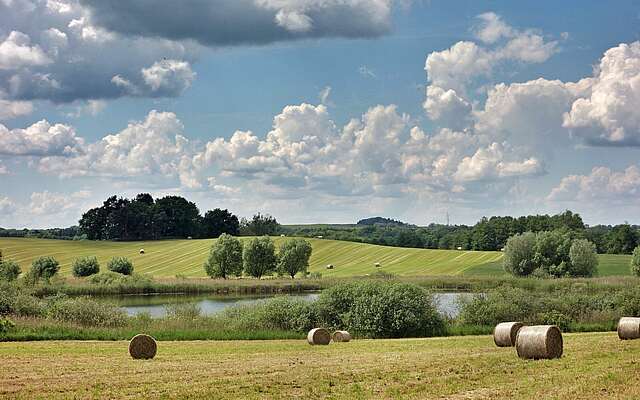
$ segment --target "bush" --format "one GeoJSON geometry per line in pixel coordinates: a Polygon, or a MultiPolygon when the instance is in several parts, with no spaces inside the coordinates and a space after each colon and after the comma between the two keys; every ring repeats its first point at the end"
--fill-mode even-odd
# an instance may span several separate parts
{"type": "Polygon", "coordinates": [[[15,324],[9,319],[4,318],[0,318],[0,334],[3,334],[7,332],[15,327],[15,324]]]}
{"type": "Polygon", "coordinates": [[[469,299],[460,300],[460,313],[457,320],[462,324],[473,325],[494,325],[501,322],[508,321],[527,321],[536,307],[534,304],[536,297],[532,293],[520,288],[515,288],[505,287],[488,292],[490,293],[476,295],[469,299]]]}
{"type": "Polygon", "coordinates": [[[75,277],[87,277],[99,273],[100,268],[99,263],[96,257],[84,257],[76,259],[74,261],[72,264],[72,272],[75,277]]]}
{"type": "Polygon", "coordinates": [[[275,253],[275,246],[272,240],[267,236],[256,238],[254,238],[244,246],[243,253],[243,262],[244,272],[248,275],[257,278],[270,274],[275,271],[277,259],[275,253]]]}
{"type": "Polygon", "coordinates": [[[232,307],[224,310],[219,317],[222,321],[226,322],[226,326],[241,330],[278,330],[293,331],[304,333],[316,326],[318,322],[317,311],[314,303],[309,301],[288,296],[281,296],[249,305],[232,307]]]}
{"type": "Polygon", "coordinates": [[[5,261],[0,261],[0,280],[9,281],[7,282],[15,281],[18,277],[20,275],[21,271],[19,264],[10,260],[5,261]]]}
{"type": "Polygon", "coordinates": [[[242,273],[243,263],[243,249],[242,242],[233,236],[223,233],[213,244],[210,251],[209,257],[204,266],[207,275],[213,278],[222,278],[226,279],[227,276],[237,276],[242,273]]]}
{"type": "Polygon", "coordinates": [[[632,273],[636,276],[640,276],[640,246],[637,246],[634,250],[632,254],[632,258],[630,263],[631,265],[631,269],[632,273]]]}
{"type": "Polygon", "coordinates": [[[3,315],[12,314],[14,311],[16,297],[18,296],[18,289],[14,285],[4,282],[0,282],[0,316],[3,315]]]}
{"type": "Polygon", "coordinates": [[[526,276],[532,273],[535,268],[534,259],[536,243],[536,234],[529,232],[513,236],[508,239],[505,247],[503,265],[505,271],[517,276],[526,276]]]}
{"type": "Polygon", "coordinates": [[[382,282],[356,282],[337,285],[322,292],[317,303],[319,316],[324,323],[335,329],[342,328],[359,335],[375,338],[391,338],[432,336],[440,334],[445,331],[444,321],[435,308],[431,297],[424,289],[411,284],[382,282]]]}
{"type": "Polygon", "coordinates": [[[568,271],[568,275],[574,277],[591,277],[597,272],[598,260],[596,250],[596,246],[591,242],[585,239],[575,239],[572,244],[569,251],[570,262],[570,266],[568,271]]]}
{"type": "Polygon", "coordinates": [[[110,303],[93,300],[89,298],[69,298],[63,297],[52,300],[48,310],[48,314],[49,318],[59,321],[72,323],[88,327],[120,327],[125,325],[127,321],[126,313],[118,307],[110,303]]]}
{"type": "Polygon", "coordinates": [[[31,317],[42,317],[46,315],[47,311],[46,302],[36,297],[23,293],[19,293],[15,298],[13,304],[13,309],[12,313],[18,316],[31,317]]]}
{"type": "Polygon", "coordinates": [[[122,274],[110,271],[105,271],[92,276],[89,279],[90,282],[97,285],[108,285],[119,284],[123,283],[127,281],[127,276],[122,275],[122,274]]]}
{"type": "Polygon", "coordinates": [[[43,279],[48,282],[60,269],[59,262],[55,258],[46,256],[48,257],[41,257],[33,261],[32,266],[30,272],[30,276],[33,283],[43,279]]]}
{"type": "Polygon", "coordinates": [[[117,273],[124,275],[130,275],[133,273],[134,267],[131,261],[124,257],[114,257],[108,262],[107,266],[108,270],[117,273]]]}

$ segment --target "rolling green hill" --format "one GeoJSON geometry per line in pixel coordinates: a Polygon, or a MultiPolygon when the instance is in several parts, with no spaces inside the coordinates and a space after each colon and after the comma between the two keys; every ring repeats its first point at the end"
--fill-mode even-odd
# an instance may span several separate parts
{"type": "MultiPolygon", "coordinates": [[[[313,253],[310,264],[310,272],[320,272],[326,277],[362,276],[381,270],[404,276],[439,275],[458,275],[467,274],[493,276],[503,275],[501,264],[502,252],[492,252],[416,249],[391,247],[341,241],[314,239],[307,239],[312,243],[313,253]],[[327,264],[333,264],[335,268],[331,270],[326,269],[327,264]],[[383,267],[375,268],[374,263],[380,263],[383,267]]],[[[93,255],[97,256],[103,268],[112,256],[124,256],[133,260],[136,273],[144,273],[159,277],[173,277],[178,274],[190,277],[205,277],[202,265],[206,258],[213,240],[177,240],[138,242],[65,241],[44,239],[0,238],[0,246],[6,259],[16,260],[25,271],[36,257],[48,255],[54,257],[62,264],[61,273],[69,276],[71,262],[77,257],[93,255]],[[140,248],[145,249],[145,254],[139,255],[140,248]]],[[[600,255],[600,275],[629,275],[629,256],[600,255]]],[[[276,244],[287,239],[276,237],[276,244]]]]}

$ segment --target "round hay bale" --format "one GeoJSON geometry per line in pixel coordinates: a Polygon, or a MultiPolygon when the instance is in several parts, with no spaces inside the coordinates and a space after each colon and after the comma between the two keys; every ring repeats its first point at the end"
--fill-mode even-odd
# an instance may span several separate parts
{"type": "Polygon", "coordinates": [[[618,323],[617,329],[618,337],[622,340],[627,340],[636,339],[640,338],[640,318],[634,317],[622,317],[618,323]]]}
{"type": "Polygon", "coordinates": [[[329,331],[323,328],[314,328],[308,332],[307,340],[309,344],[314,345],[328,345],[331,339],[331,335],[330,335],[329,331]]]}
{"type": "Polygon", "coordinates": [[[139,252],[140,255],[145,254],[145,250],[144,249],[140,249],[139,252]]]}
{"type": "Polygon", "coordinates": [[[516,340],[517,335],[519,330],[525,325],[520,322],[504,322],[496,325],[493,332],[494,341],[497,347],[510,347],[515,346],[516,340]]]}
{"type": "Polygon", "coordinates": [[[148,335],[144,334],[138,334],[132,338],[129,344],[129,353],[133,359],[153,359],[157,352],[157,344],[154,338],[148,335]]]}
{"type": "Polygon", "coordinates": [[[328,264],[326,267],[326,269],[333,269],[334,267],[334,265],[332,264],[328,264]]]}
{"type": "Polygon", "coordinates": [[[516,349],[519,357],[525,359],[546,359],[561,358],[563,351],[563,341],[560,329],[554,325],[542,325],[540,326],[524,326],[518,331],[516,339],[516,349]]]}
{"type": "Polygon", "coordinates": [[[332,338],[334,342],[349,342],[352,338],[349,332],[347,331],[340,330],[334,332],[332,338]]]}

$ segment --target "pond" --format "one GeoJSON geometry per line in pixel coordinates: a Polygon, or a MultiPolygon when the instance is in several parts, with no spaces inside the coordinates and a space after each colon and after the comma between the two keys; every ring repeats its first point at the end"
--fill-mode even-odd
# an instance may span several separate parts
{"type": "MultiPolygon", "coordinates": [[[[164,294],[160,295],[134,295],[114,297],[109,297],[108,300],[123,308],[129,315],[134,316],[141,313],[147,313],[156,318],[166,316],[166,310],[165,306],[178,303],[183,304],[196,304],[204,315],[211,315],[233,306],[252,304],[273,297],[273,295],[257,297],[253,296],[236,297],[208,295],[164,294]]],[[[433,294],[437,309],[442,314],[451,317],[455,317],[459,314],[458,299],[463,298],[469,298],[474,293],[462,292],[439,292],[433,294]]],[[[311,292],[313,293],[293,294],[289,296],[309,301],[315,301],[319,296],[319,292],[311,292]]]]}

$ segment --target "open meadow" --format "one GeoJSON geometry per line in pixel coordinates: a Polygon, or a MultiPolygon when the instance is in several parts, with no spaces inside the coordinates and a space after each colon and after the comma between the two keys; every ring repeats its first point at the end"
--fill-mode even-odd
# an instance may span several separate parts
{"type": "Polygon", "coordinates": [[[496,348],[490,336],[388,340],[358,340],[347,343],[333,343],[328,346],[309,346],[304,340],[160,342],[157,357],[150,361],[133,361],[127,353],[127,341],[101,342],[88,341],[0,343],[0,398],[31,399],[93,398],[183,398],[198,399],[219,398],[320,398],[343,399],[390,398],[476,399],[531,398],[558,399],[628,399],[640,397],[640,341],[620,341],[614,333],[564,334],[565,349],[562,358],[554,360],[528,361],[518,359],[513,348],[496,348]]]}
{"type": "MultiPolygon", "coordinates": [[[[384,246],[333,240],[309,239],[313,248],[309,271],[321,273],[323,277],[341,277],[360,276],[375,273],[374,263],[380,263],[384,271],[402,276],[453,275],[474,275],[497,276],[505,275],[501,261],[503,256],[501,252],[416,249],[384,246]],[[335,266],[333,270],[326,269],[328,263],[335,266]]],[[[0,238],[0,246],[6,258],[17,261],[25,271],[34,259],[41,256],[53,256],[61,263],[61,275],[69,276],[71,272],[71,261],[82,256],[97,256],[103,267],[112,256],[125,256],[133,261],[136,273],[148,274],[154,277],[173,277],[180,275],[187,277],[206,277],[203,266],[213,239],[193,240],[174,240],[138,242],[81,241],[17,238],[0,238]],[[145,255],[138,254],[141,248],[145,249],[145,255]]],[[[620,275],[629,275],[629,255],[599,255],[599,274],[603,276],[620,275]]],[[[275,237],[276,246],[289,238],[275,237]]]]}

